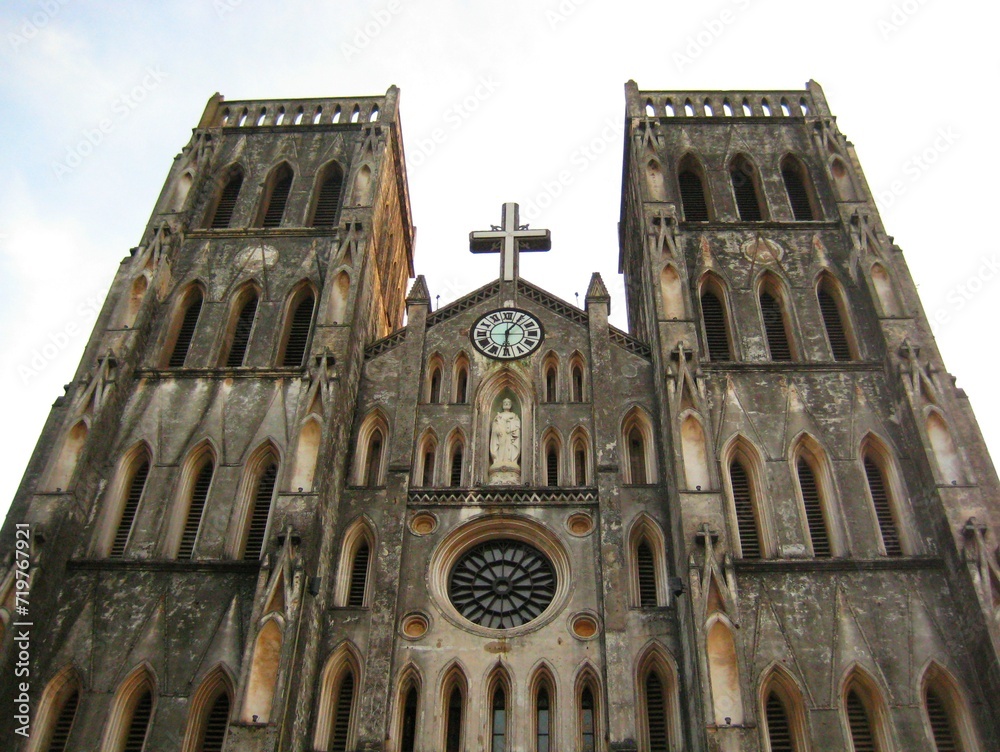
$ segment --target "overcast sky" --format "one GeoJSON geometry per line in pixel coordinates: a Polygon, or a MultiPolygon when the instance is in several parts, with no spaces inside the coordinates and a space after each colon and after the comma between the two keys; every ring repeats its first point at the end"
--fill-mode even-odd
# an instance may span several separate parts
{"type": "Polygon", "coordinates": [[[848,0],[836,4],[783,0],[724,0],[702,3],[571,0],[313,2],[248,0],[162,0],[156,3],[68,0],[5,0],[0,9],[0,345],[6,429],[0,435],[0,507],[5,513],[53,401],[71,379],[118,262],[137,244],[173,158],[187,142],[209,96],[217,90],[230,99],[378,95],[393,83],[401,88],[401,113],[416,234],[416,267],[442,305],[497,276],[497,257],[468,255],[467,232],[499,222],[501,203],[517,200],[533,226],[552,229],[553,251],[524,257],[521,275],[571,302],[582,301],[591,272],[600,270],[612,294],[612,322],[625,328],[623,285],[616,267],[625,80],[635,79],[641,89],[800,89],[810,77],[821,83],[842,131],[855,144],[887,229],[904,251],[948,367],[968,393],[990,445],[1000,451],[1000,399],[995,383],[997,325],[1000,309],[1000,248],[979,229],[997,213],[995,122],[1000,109],[996,88],[998,6],[961,0],[848,0]],[[553,180],[568,170],[569,186],[554,191],[553,180]]]}

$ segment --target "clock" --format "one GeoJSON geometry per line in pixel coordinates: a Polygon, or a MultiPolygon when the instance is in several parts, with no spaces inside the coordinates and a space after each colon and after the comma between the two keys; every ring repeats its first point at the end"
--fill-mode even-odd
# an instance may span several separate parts
{"type": "Polygon", "coordinates": [[[525,357],[535,351],[541,344],[544,334],[541,322],[531,314],[521,310],[510,308],[503,308],[486,313],[478,319],[470,331],[470,336],[473,346],[480,352],[490,358],[502,360],[513,360],[525,357]]]}

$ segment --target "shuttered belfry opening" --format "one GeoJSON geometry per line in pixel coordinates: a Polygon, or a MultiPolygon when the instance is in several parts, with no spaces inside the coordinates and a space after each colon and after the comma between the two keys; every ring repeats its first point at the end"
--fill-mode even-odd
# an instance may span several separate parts
{"type": "Polygon", "coordinates": [[[738,163],[731,168],[730,173],[732,185],[740,220],[744,222],[761,222],[763,218],[752,173],[749,167],[740,163],[738,163]]]}
{"type": "Polygon", "coordinates": [[[267,466],[258,481],[243,559],[248,560],[257,560],[261,556],[277,475],[277,463],[271,462],[267,466]]]}
{"type": "Polygon", "coordinates": [[[814,217],[806,186],[798,169],[792,164],[787,164],[782,167],[782,176],[793,215],[796,221],[812,221],[814,217]]]}
{"type": "Polygon", "coordinates": [[[237,368],[243,366],[258,304],[258,299],[255,295],[244,303],[237,320],[234,330],[232,344],[227,358],[226,367],[231,368],[237,368]]]}
{"type": "Polygon", "coordinates": [[[647,608],[658,606],[655,570],[655,560],[652,548],[644,538],[636,547],[636,564],[640,607],[647,608]]]}
{"type": "Polygon", "coordinates": [[[882,752],[877,747],[869,713],[867,708],[856,690],[852,689],[848,694],[846,702],[848,721],[854,748],[854,752],[882,752]]]}
{"type": "Polygon", "coordinates": [[[142,752],[148,730],[152,707],[152,695],[150,690],[146,689],[137,702],[133,711],[122,752],[142,752]]]}
{"type": "Polygon", "coordinates": [[[79,691],[74,689],[62,706],[53,728],[47,752],[65,752],[79,703],[79,691]]]}
{"type": "Polygon", "coordinates": [[[678,174],[678,180],[683,209],[684,219],[689,222],[705,222],[709,221],[708,209],[702,181],[699,175],[691,170],[684,170],[678,174]]]}
{"type": "Polygon", "coordinates": [[[555,446],[554,444],[550,444],[547,449],[546,456],[546,484],[551,487],[558,486],[558,458],[555,446]]]}
{"type": "Polygon", "coordinates": [[[363,607],[365,598],[370,555],[370,549],[367,541],[363,540],[359,545],[353,559],[350,577],[349,590],[347,601],[348,607],[363,607]]]}
{"type": "Polygon", "coordinates": [[[336,168],[332,168],[322,184],[317,200],[312,225],[316,227],[330,227],[336,225],[339,212],[342,190],[342,177],[340,171],[336,168]]]}
{"type": "Polygon", "coordinates": [[[298,303],[292,316],[282,364],[285,367],[302,367],[309,336],[313,316],[314,300],[313,295],[309,291],[298,303]]]}
{"type": "Polygon", "coordinates": [[[960,745],[951,718],[944,700],[933,687],[928,687],[926,693],[926,707],[936,747],[936,752],[964,752],[960,745]]]}
{"type": "Polygon", "coordinates": [[[701,297],[701,304],[709,361],[727,361],[731,359],[728,340],[725,310],[721,301],[713,290],[704,290],[701,297]]]}
{"type": "Polygon", "coordinates": [[[788,715],[784,704],[775,692],[771,692],[768,696],[765,710],[766,714],[768,739],[770,743],[770,752],[796,752],[794,744],[788,715]]]}
{"type": "Polygon", "coordinates": [[[807,523],[813,548],[814,555],[818,557],[830,557],[832,553],[817,481],[814,473],[811,467],[805,459],[800,457],[797,463],[797,471],[805,509],[807,523]]]}
{"type": "Polygon", "coordinates": [[[293,176],[290,170],[283,168],[277,177],[262,221],[262,228],[275,228],[280,227],[292,184],[293,176]]]}
{"type": "Polygon", "coordinates": [[[203,740],[197,752],[222,752],[229,721],[230,701],[227,692],[221,691],[213,703],[206,722],[203,740]]]}
{"type": "Polygon", "coordinates": [[[229,180],[223,188],[218,202],[216,206],[210,226],[213,229],[224,229],[230,226],[232,218],[243,181],[243,173],[236,172],[229,180]]]}
{"type": "Polygon", "coordinates": [[[885,550],[888,556],[903,556],[900,539],[892,513],[891,503],[882,470],[871,457],[866,456],[864,460],[864,467],[885,550]]]}
{"type": "Polygon", "coordinates": [[[463,448],[460,444],[453,449],[452,462],[450,472],[450,487],[460,487],[462,482],[463,456],[463,448]]]}
{"type": "Polygon", "coordinates": [[[180,325],[171,355],[167,367],[174,368],[183,367],[192,341],[199,317],[203,299],[199,293],[189,302],[180,325]]]}
{"type": "Polygon", "coordinates": [[[646,706],[649,741],[649,752],[668,752],[668,741],[665,700],[663,684],[658,675],[655,671],[649,671],[645,682],[646,706]]]}
{"type": "Polygon", "coordinates": [[[835,361],[850,361],[852,358],[844,324],[835,298],[824,286],[818,290],[817,296],[825,328],[831,348],[831,352],[835,361]]]}
{"type": "Polygon", "coordinates": [[[781,302],[765,290],[760,295],[759,299],[770,356],[773,361],[792,361],[792,356],[789,341],[787,335],[781,302]]]}
{"type": "Polygon", "coordinates": [[[341,681],[338,693],[333,727],[329,747],[329,752],[346,752],[351,714],[354,696],[354,673],[348,670],[341,681]]]}
{"type": "Polygon", "coordinates": [[[416,727],[418,708],[418,696],[416,688],[411,686],[406,695],[403,713],[401,733],[400,752],[415,752],[416,746],[416,727]]]}
{"type": "Polygon", "coordinates": [[[754,559],[762,557],[754,501],[749,477],[745,468],[739,461],[735,460],[730,463],[730,478],[743,558],[754,559]]]}
{"type": "Polygon", "coordinates": [[[143,458],[134,472],[129,485],[122,513],[110,551],[109,556],[115,558],[122,557],[131,532],[140,500],[142,496],[149,471],[149,458],[143,458]]]}
{"type": "Polygon", "coordinates": [[[207,496],[213,475],[214,463],[210,459],[204,463],[195,480],[192,490],[189,508],[182,535],[177,557],[179,559],[188,559],[192,558],[194,546],[207,500],[207,496]]]}

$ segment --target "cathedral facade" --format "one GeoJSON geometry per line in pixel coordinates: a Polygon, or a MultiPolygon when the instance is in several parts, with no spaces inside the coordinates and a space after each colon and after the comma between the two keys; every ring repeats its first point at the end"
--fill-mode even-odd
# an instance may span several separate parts
{"type": "Polygon", "coordinates": [[[551,248],[550,233],[521,224],[516,203],[498,204],[499,225],[470,233],[470,252],[497,254],[498,279],[437,310],[414,264],[414,234],[395,86],[380,97],[228,102],[216,94],[172,167],[140,244],[122,262],[75,377],[52,409],[5,524],[0,604],[4,748],[46,752],[502,751],[661,752],[987,752],[1000,748],[1000,486],[967,399],[945,370],[899,248],[885,232],[855,154],[814,81],[798,92],[647,92],[628,82],[619,235],[630,330],[609,325],[610,296],[596,273],[580,309],[519,276],[519,253],[551,248]]]}

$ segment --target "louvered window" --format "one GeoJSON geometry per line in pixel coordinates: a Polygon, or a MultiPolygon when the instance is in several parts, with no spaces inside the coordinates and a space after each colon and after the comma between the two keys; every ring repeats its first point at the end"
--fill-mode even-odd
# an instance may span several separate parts
{"type": "Polygon", "coordinates": [[[460,487],[462,483],[463,457],[463,448],[460,446],[456,446],[453,452],[450,473],[450,485],[453,487],[460,487]]]}
{"type": "Polygon", "coordinates": [[[425,451],[423,469],[422,486],[429,487],[433,485],[434,466],[436,458],[434,450],[425,451]]]}
{"type": "Polygon", "coordinates": [[[825,328],[833,356],[835,361],[850,361],[852,358],[846,332],[836,300],[826,289],[820,288],[818,292],[818,300],[825,328]]]}
{"type": "Polygon", "coordinates": [[[185,310],[168,364],[169,368],[176,368],[183,367],[192,341],[202,305],[202,299],[200,295],[190,302],[185,310]]]}
{"type": "Polygon", "coordinates": [[[679,172],[678,179],[683,209],[684,219],[689,222],[705,222],[709,221],[708,209],[702,181],[698,174],[690,170],[679,172]]]}
{"type": "Polygon", "coordinates": [[[782,176],[795,221],[812,221],[814,217],[806,186],[799,171],[793,167],[789,166],[782,169],[782,176]]]}
{"type": "Polygon", "coordinates": [[[797,472],[805,510],[807,523],[812,544],[814,555],[818,557],[830,557],[832,554],[829,536],[817,481],[815,474],[806,460],[800,457],[797,464],[797,472]]]}
{"type": "Polygon", "coordinates": [[[734,460],[730,465],[730,478],[742,553],[743,558],[752,559],[761,558],[760,538],[757,523],[757,514],[751,489],[749,476],[741,463],[734,460]]]}
{"type": "Polygon", "coordinates": [[[369,442],[367,465],[366,485],[370,487],[378,487],[381,477],[381,466],[383,437],[380,431],[375,431],[369,442]]]}
{"type": "Polygon", "coordinates": [[[864,460],[864,467],[880,530],[881,536],[887,556],[902,556],[903,553],[897,528],[893,517],[891,503],[883,474],[881,469],[874,460],[866,456],[864,460]]]}
{"type": "Polygon", "coordinates": [[[79,690],[74,690],[63,704],[53,727],[49,743],[46,752],[65,752],[79,703],[79,690]]]}
{"type": "Polygon", "coordinates": [[[772,692],[768,696],[766,706],[766,715],[768,739],[770,743],[770,752],[797,752],[794,743],[789,718],[783,702],[776,693],[772,692]]]}
{"type": "Polygon", "coordinates": [[[222,190],[210,224],[211,229],[224,229],[229,227],[233,216],[236,204],[243,182],[243,173],[237,173],[231,177],[222,190]]]}
{"type": "Polygon", "coordinates": [[[546,482],[547,486],[554,487],[558,485],[558,458],[556,450],[554,446],[550,444],[547,450],[546,457],[546,482]]]}
{"type": "Polygon", "coordinates": [[[313,315],[314,301],[313,295],[309,293],[299,302],[292,316],[282,364],[285,367],[302,367],[305,353],[309,338],[313,315]]]}
{"type": "Polygon", "coordinates": [[[110,551],[109,556],[113,558],[121,558],[124,554],[125,548],[131,533],[138,507],[143,494],[150,467],[148,458],[143,458],[136,468],[131,478],[121,516],[110,551]]]}
{"type": "Polygon", "coordinates": [[[460,689],[456,687],[450,693],[447,711],[446,744],[446,752],[460,752],[461,748],[463,711],[463,697],[460,689]]]}
{"type": "Polygon", "coordinates": [[[646,708],[649,740],[648,752],[668,752],[668,739],[665,700],[663,685],[658,675],[650,670],[645,682],[646,708]]]}
{"type": "Polygon", "coordinates": [[[926,694],[926,708],[932,731],[937,752],[964,752],[959,742],[959,738],[955,731],[947,706],[942,698],[933,687],[928,687],[926,694]]]}
{"type": "Polygon", "coordinates": [[[492,707],[491,738],[491,752],[507,752],[506,738],[507,734],[507,715],[505,699],[505,693],[502,687],[498,686],[494,692],[492,707]]]}
{"type": "Polygon", "coordinates": [[[405,699],[403,711],[401,734],[400,752],[415,752],[416,744],[416,728],[418,708],[418,695],[415,687],[411,687],[408,691],[405,699]]]}
{"type": "Polygon", "coordinates": [[[575,481],[575,486],[586,486],[586,450],[581,446],[577,446],[574,453],[575,481]]]}
{"type": "Polygon", "coordinates": [[[648,543],[644,538],[636,548],[636,566],[638,583],[639,605],[644,608],[652,608],[658,606],[654,552],[648,543]]]}
{"type": "Polygon", "coordinates": [[[258,480],[243,559],[250,561],[258,560],[262,552],[277,475],[277,465],[272,462],[265,469],[258,480]]]}
{"type": "Polygon", "coordinates": [[[792,361],[792,356],[789,341],[787,335],[782,307],[779,301],[768,292],[762,292],[759,299],[770,356],[773,361],[792,361]]]}
{"type": "Polygon", "coordinates": [[[338,692],[329,747],[329,752],[346,752],[354,697],[354,677],[352,672],[348,671],[342,678],[338,692]]]}
{"type": "Polygon", "coordinates": [[[556,371],[554,367],[551,367],[546,370],[545,380],[546,378],[546,402],[555,402],[557,397],[556,394],[556,371]]]}
{"type": "Polygon", "coordinates": [[[631,479],[631,484],[643,484],[647,483],[645,450],[645,443],[641,432],[637,427],[633,427],[629,433],[628,443],[631,479]]]}
{"type": "Polygon", "coordinates": [[[362,541],[354,555],[351,570],[347,606],[360,608],[364,606],[370,555],[370,549],[367,541],[362,541]]]}
{"type": "Polygon", "coordinates": [[[573,368],[572,377],[573,402],[583,402],[583,376],[582,371],[578,366],[573,368]]]}
{"type": "Polygon", "coordinates": [[[230,702],[228,694],[223,691],[215,699],[207,717],[202,742],[197,752],[222,752],[223,747],[228,727],[230,710],[230,702]]]}
{"type": "Polygon", "coordinates": [[[880,752],[879,747],[876,742],[868,710],[858,693],[852,689],[848,694],[846,703],[847,709],[848,722],[855,752],[880,752]]]}
{"type": "Polygon", "coordinates": [[[707,290],[702,293],[701,304],[709,361],[727,361],[731,359],[727,329],[727,324],[724,306],[717,295],[712,290],[707,290]]]}
{"type": "Polygon", "coordinates": [[[339,213],[343,181],[339,170],[332,170],[321,186],[314,214],[313,227],[331,227],[336,224],[339,213]]]}
{"type": "Polygon", "coordinates": [[[740,220],[744,222],[760,222],[763,218],[755,184],[749,168],[743,165],[736,165],[730,171],[731,180],[740,220]]]}
{"type": "Polygon", "coordinates": [[[581,693],[580,714],[581,736],[581,746],[582,752],[595,752],[596,748],[596,726],[595,703],[590,687],[585,687],[581,693]]]}
{"type": "Polygon", "coordinates": [[[208,493],[214,470],[214,463],[209,459],[199,471],[192,488],[189,507],[177,555],[177,559],[191,559],[206,503],[208,493]]]}
{"type": "Polygon", "coordinates": [[[148,689],[143,692],[135,706],[131,717],[125,742],[122,752],[142,752],[148,731],[152,708],[152,695],[148,689]]]}
{"type": "Polygon", "coordinates": [[[435,368],[432,373],[430,383],[430,397],[429,402],[435,404],[440,402],[441,384],[441,374],[440,369],[435,368]]]}
{"type": "Polygon", "coordinates": [[[232,344],[226,362],[226,368],[237,368],[243,366],[248,345],[258,305],[258,298],[255,294],[243,306],[238,317],[234,330],[232,344]]]}
{"type": "Polygon", "coordinates": [[[262,228],[276,228],[280,226],[289,195],[293,177],[291,171],[283,170],[275,181],[263,219],[262,228]]]}
{"type": "Polygon", "coordinates": [[[548,691],[545,687],[541,687],[536,696],[536,715],[535,719],[536,741],[536,752],[550,752],[551,732],[551,723],[549,697],[548,691]]]}
{"type": "Polygon", "coordinates": [[[468,371],[463,367],[459,372],[457,377],[456,398],[456,402],[460,404],[466,403],[467,399],[468,377],[468,371]]]}

